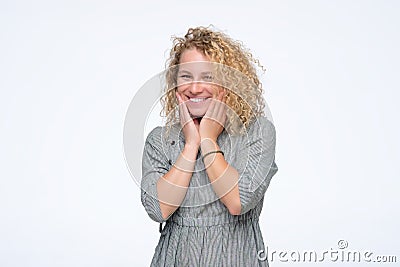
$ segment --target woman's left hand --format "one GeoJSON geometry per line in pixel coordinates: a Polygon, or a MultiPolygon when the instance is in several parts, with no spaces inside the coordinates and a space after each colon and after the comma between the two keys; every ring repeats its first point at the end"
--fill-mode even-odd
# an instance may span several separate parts
{"type": "Polygon", "coordinates": [[[216,98],[212,98],[206,113],[202,119],[200,123],[199,131],[202,140],[205,139],[210,139],[216,141],[221,132],[223,131],[226,119],[226,113],[225,94],[225,90],[221,90],[216,98]]]}

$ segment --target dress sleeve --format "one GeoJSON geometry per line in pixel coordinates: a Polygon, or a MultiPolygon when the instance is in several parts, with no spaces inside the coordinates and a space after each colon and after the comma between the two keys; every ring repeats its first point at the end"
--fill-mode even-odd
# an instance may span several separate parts
{"type": "Polygon", "coordinates": [[[141,193],[141,202],[150,218],[155,221],[161,223],[167,221],[162,216],[157,191],[157,182],[160,177],[168,172],[170,168],[167,157],[163,151],[161,126],[159,126],[152,130],[148,135],[145,142],[142,160],[141,193]]]}
{"type": "Polygon", "coordinates": [[[241,146],[237,154],[237,168],[239,175],[238,185],[241,205],[241,210],[240,214],[244,214],[255,207],[263,197],[270,183],[271,179],[278,170],[278,168],[275,162],[275,156],[276,134],[274,125],[266,117],[261,117],[256,119],[250,127],[248,133],[241,146]]]}

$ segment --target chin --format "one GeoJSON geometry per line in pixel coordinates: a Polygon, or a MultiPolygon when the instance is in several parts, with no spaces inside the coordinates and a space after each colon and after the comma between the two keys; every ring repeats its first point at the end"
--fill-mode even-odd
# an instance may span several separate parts
{"type": "Polygon", "coordinates": [[[201,111],[195,110],[197,111],[191,110],[189,110],[189,112],[192,118],[204,117],[202,116],[204,116],[206,112],[205,111],[201,111]]]}
{"type": "Polygon", "coordinates": [[[197,114],[190,114],[192,118],[201,118],[206,114],[200,113],[202,114],[199,113],[197,114]]]}
{"type": "Polygon", "coordinates": [[[207,111],[209,106],[208,103],[206,103],[200,106],[196,106],[195,104],[190,103],[189,102],[187,106],[190,114],[193,118],[202,117],[206,114],[207,111]]]}

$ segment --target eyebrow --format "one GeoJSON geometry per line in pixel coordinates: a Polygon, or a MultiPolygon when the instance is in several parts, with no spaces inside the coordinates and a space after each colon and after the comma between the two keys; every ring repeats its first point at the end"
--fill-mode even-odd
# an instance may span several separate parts
{"type": "Polygon", "coordinates": [[[179,75],[181,73],[186,73],[190,74],[192,73],[186,70],[180,70],[178,71],[179,75]]]}
{"type": "MultiPolygon", "coordinates": [[[[178,74],[185,73],[192,74],[190,71],[186,70],[180,70],[179,69],[178,74]]],[[[212,74],[212,72],[210,71],[206,71],[199,73],[203,75],[206,74],[212,74]]]]}

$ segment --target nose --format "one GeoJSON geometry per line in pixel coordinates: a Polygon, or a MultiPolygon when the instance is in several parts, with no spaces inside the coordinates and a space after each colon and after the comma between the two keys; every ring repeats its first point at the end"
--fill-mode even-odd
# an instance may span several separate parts
{"type": "Polygon", "coordinates": [[[198,94],[202,92],[203,91],[203,87],[201,83],[199,82],[192,82],[189,89],[192,94],[198,94]]]}

